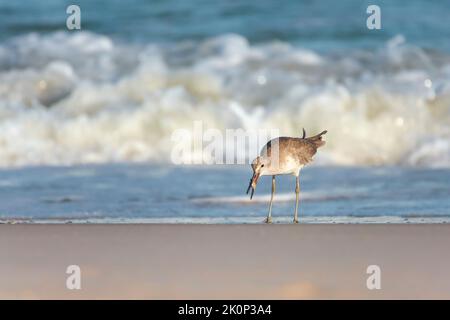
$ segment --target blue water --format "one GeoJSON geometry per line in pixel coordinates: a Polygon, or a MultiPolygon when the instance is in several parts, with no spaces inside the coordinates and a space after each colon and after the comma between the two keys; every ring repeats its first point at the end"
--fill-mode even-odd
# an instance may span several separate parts
{"type": "MultiPolygon", "coordinates": [[[[365,0],[321,1],[273,0],[251,1],[211,1],[207,0],[189,1],[165,0],[152,1],[132,0],[124,2],[119,0],[101,1],[80,0],[75,2],[82,8],[82,30],[103,34],[126,41],[149,42],[176,42],[182,40],[201,40],[226,33],[238,33],[254,43],[278,40],[325,51],[358,47],[375,48],[396,35],[401,34],[411,43],[426,48],[445,50],[450,50],[448,19],[450,15],[450,3],[446,1],[411,0],[407,1],[373,1],[365,0]],[[382,11],[382,29],[378,31],[371,31],[366,28],[366,7],[371,4],[379,5],[382,11]]],[[[4,40],[14,36],[35,32],[45,33],[65,29],[66,9],[71,1],[49,0],[45,1],[0,1],[0,39],[4,40]]]]}
{"type": "MultiPolygon", "coordinates": [[[[262,178],[252,202],[244,193],[251,173],[249,166],[175,166],[171,159],[173,148],[172,133],[178,129],[190,129],[195,121],[222,132],[226,129],[277,129],[283,135],[298,135],[304,126],[309,134],[327,129],[326,144],[318,153],[315,166],[307,167],[302,174],[301,214],[307,222],[422,222],[450,222],[450,1],[369,1],[353,0],[331,1],[177,1],[173,0],[155,1],[76,1],[81,8],[81,31],[67,31],[66,26],[66,9],[73,1],[0,1],[0,221],[38,221],[143,222],[261,222],[267,211],[270,178],[262,178]],[[366,26],[368,4],[381,6],[381,30],[369,30],[366,26]]],[[[294,178],[282,177],[278,181],[273,220],[290,222],[294,206],[294,178]]]]}
{"type": "MultiPolygon", "coordinates": [[[[135,221],[190,222],[218,222],[262,222],[267,212],[271,178],[265,177],[261,178],[254,198],[251,202],[245,192],[251,172],[251,168],[244,166],[179,167],[118,164],[114,165],[58,167],[44,167],[0,170],[0,220],[5,221],[56,221],[131,222],[135,221]]],[[[400,222],[408,222],[408,219],[424,218],[426,223],[432,217],[441,222],[450,222],[450,171],[438,169],[391,168],[329,167],[311,167],[303,170],[301,177],[301,197],[300,214],[309,222],[327,221],[332,222],[345,217],[344,222],[366,222],[372,218],[374,222],[389,222],[394,217],[401,218],[400,222]]],[[[288,222],[293,218],[295,178],[290,176],[277,177],[277,188],[273,212],[274,222],[288,222]]]]}

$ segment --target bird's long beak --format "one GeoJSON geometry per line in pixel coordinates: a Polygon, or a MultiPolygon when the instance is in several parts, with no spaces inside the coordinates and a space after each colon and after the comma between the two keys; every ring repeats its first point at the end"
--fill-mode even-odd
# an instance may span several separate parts
{"type": "Polygon", "coordinates": [[[250,180],[248,188],[246,193],[248,194],[251,188],[250,200],[251,199],[252,199],[260,174],[255,172],[250,180]]]}

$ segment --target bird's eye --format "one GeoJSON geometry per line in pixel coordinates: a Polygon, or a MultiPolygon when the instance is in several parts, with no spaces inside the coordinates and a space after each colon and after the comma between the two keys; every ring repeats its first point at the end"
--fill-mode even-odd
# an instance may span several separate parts
{"type": "Polygon", "coordinates": [[[264,164],[262,164],[261,167],[264,167],[264,164]]]}

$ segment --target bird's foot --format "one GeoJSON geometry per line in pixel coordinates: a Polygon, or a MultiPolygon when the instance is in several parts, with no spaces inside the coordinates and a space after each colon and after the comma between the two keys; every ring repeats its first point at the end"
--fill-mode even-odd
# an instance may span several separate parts
{"type": "Polygon", "coordinates": [[[294,218],[293,222],[294,224],[298,224],[299,223],[298,219],[296,219],[294,218]]]}
{"type": "Polygon", "coordinates": [[[270,217],[268,217],[263,221],[268,224],[272,223],[272,218],[270,217]]]}

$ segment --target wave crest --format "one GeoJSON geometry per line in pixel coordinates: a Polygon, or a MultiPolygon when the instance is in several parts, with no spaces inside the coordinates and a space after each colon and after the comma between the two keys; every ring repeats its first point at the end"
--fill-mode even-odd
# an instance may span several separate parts
{"type": "Polygon", "coordinates": [[[193,121],[201,120],[209,128],[279,129],[283,135],[298,135],[304,126],[310,134],[327,129],[327,145],[318,156],[318,161],[324,163],[359,165],[401,164],[450,167],[450,56],[443,53],[431,52],[409,45],[399,36],[376,51],[353,50],[345,53],[321,54],[280,42],[252,45],[240,35],[225,35],[200,42],[182,42],[173,44],[147,45],[118,43],[105,36],[84,32],[72,34],[58,33],[47,35],[31,34],[8,41],[0,46],[0,166],[121,161],[169,161],[173,143],[170,138],[174,130],[192,127],[193,121]]]}

